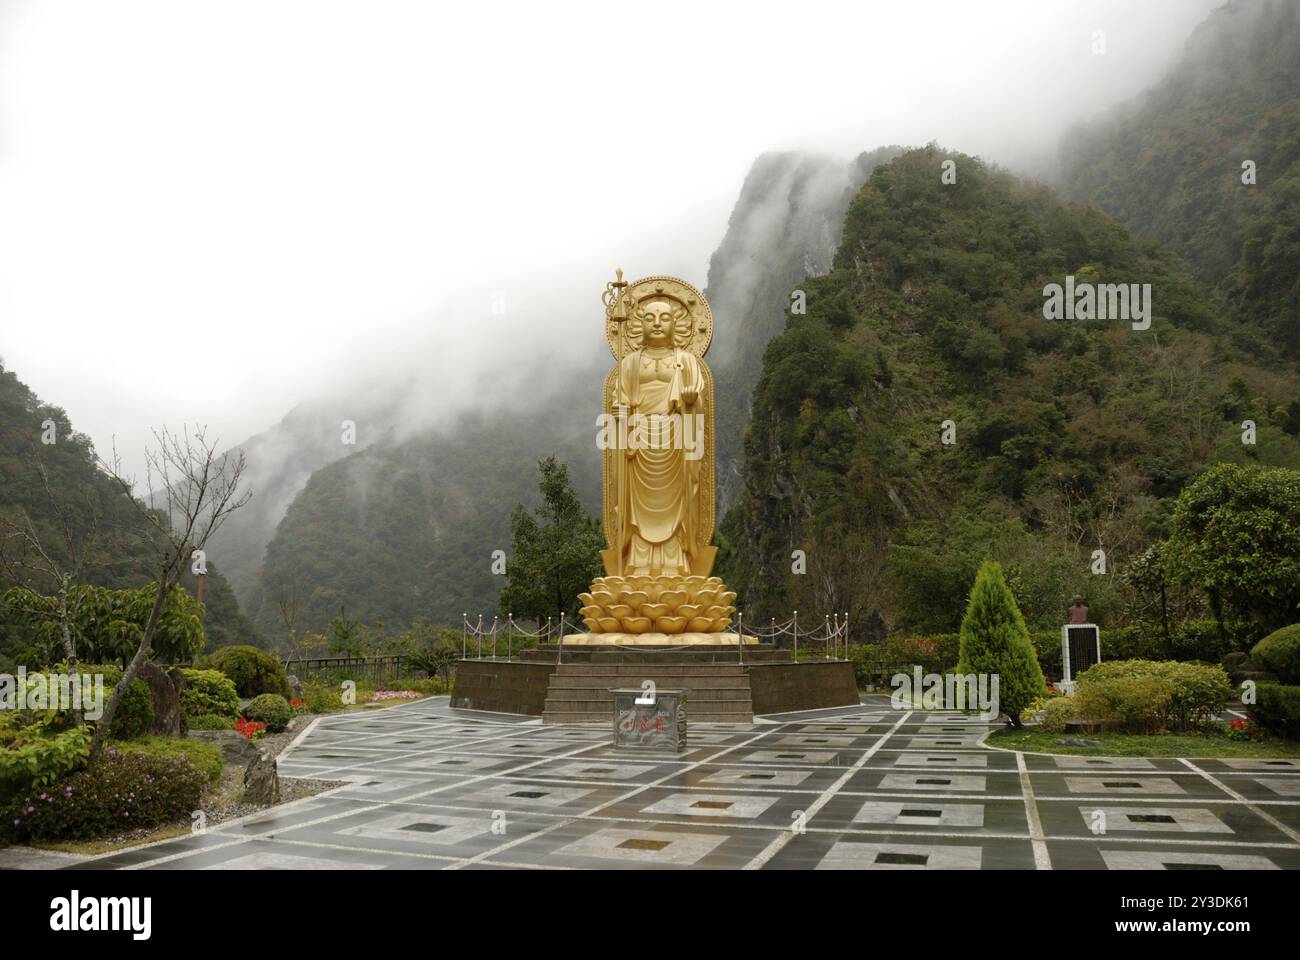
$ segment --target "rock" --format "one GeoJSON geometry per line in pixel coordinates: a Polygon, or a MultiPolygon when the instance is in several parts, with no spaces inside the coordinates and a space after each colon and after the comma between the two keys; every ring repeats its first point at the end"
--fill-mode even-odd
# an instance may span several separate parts
{"type": "Polygon", "coordinates": [[[1054,741],[1056,745],[1083,747],[1100,747],[1104,745],[1101,740],[1085,738],[1067,737],[1065,738],[1059,738],[1054,741]]]}
{"type": "Polygon", "coordinates": [[[148,730],[149,733],[168,737],[177,737],[181,736],[182,716],[180,701],[180,691],[184,683],[181,673],[176,667],[167,672],[153,662],[145,660],[136,675],[149,687],[154,715],[154,719],[148,730]]]}
{"type": "Polygon", "coordinates": [[[191,730],[188,734],[189,738],[215,743],[222,748],[223,762],[244,765],[254,758],[258,750],[254,743],[233,730],[191,730]]]}
{"type": "Polygon", "coordinates": [[[280,787],[276,759],[265,750],[257,750],[256,754],[245,769],[244,780],[244,801],[259,806],[268,806],[278,803],[280,798],[280,787]]]}
{"type": "Polygon", "coordinates": [[[293,674],[287,674],[287,681],[292,693],[292,699],[302,699],[302,685],[299,679],[293,674]]]}

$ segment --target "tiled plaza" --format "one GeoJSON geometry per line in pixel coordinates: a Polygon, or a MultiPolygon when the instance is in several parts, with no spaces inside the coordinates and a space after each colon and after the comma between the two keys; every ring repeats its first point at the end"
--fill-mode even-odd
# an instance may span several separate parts
{"type": "Polygon", "coordinates": [[[281,775],[347,781],[347,786],[198,834],[83,862],[78,869],[678,868],[819,869],[1300,869],[1300,760],[1197,760],[1045,756],[986,749],[979,739],[994,726],[961,715],[893,711],[885,698],[868,698],[861,706],[763,718],[752,724],[697,724],[690,728],[690,750],[677,758],[616,751],[607,725],[544,726],[537,720],[450,710],[444,697],[370,713],[321,718],[280,759],[281,775]]]}

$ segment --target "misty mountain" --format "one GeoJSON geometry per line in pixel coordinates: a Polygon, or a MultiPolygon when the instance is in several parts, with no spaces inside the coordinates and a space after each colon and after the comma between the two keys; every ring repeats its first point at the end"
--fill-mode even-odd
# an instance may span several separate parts
{"type": "MultiPolygon", "coordinates": [[[[426,434],[398,444],[377,444],[316,471],[288,510],[267,548],[260,582],[253,595],[250,614],[268,635],[281,635],[280,601],[297,597],[305,623],[318,628],[345,610],[350,619],[395,626],[421,620],[458,625],[462,613],[492,612],[503,579],[492,574],[493,550],[510,551],[510,510],[517,502],[536,502],[537,461],[553,453],[570,464],[576,487],[589,493],[598,490],[599,461],[595,445],[595,424],[580,436],[555,430],[555,420],[539,410],[517,415],[502,413],[476,415],[452,429],[426,434]]],[[[572,425],[573,418],[563,414],[558,421],[572,425]]]]}
{"type": "Polygon", "coordinates": [[[316,471],[389,435],[394,423],[392,396],[381,400],[348,396],[301,404],[270,428],[238,445],[247,457],[246,483],[253,496],[246,506],[232,515],[213,541],[208,554],[220,563],[245,608],[258,586],[258,577],[267,544],[289,507],[316,471]],[[358,426],[352,443],[345,443],[344,421],[351,421],[358,426]]]}
{"type": "Polygon", "coordinates": [[[1243,347],[1240,324],[1222,314],[1170,253],[1137,239],[1105,212],[1063,201],[1049,188],[1019,179],[971,157],[930,147],[908,152],[875,170],[848,208],[840,247],[828,274],[806,280],[807,315],[789,315],[784,331],[767,345],[744,446],[742,494],[721,525],[723,574],[740,595],[747,619],[787,618],[790,611],[847,612],[857,630],[874,623],[920,631],[955,631],[977,566],[989,554],[1003,562],[1026,618],[1036,627],[1058,625],[1069,595],[1084,592],[1100,624],[1132,599],[1115,575],[1162,534],[1173,498],[1197,472],[1220,460],[1300,467],[1300,421],[1286,407],[1300,392],[1296,366],[1243,347]],[[1069,276],[1080,284],[1150,283],[1150,329],[1136,330],[1129,318],[1047,319],[1043,288],[1069,276]],[[1092,576],[1095,549],[1105,551],[1110,576],[1092,576]],[[1255,443],[1242,443],[1245,418],[1258,425],[1255,443]],[[955,163],[956,183],[941,182],[944,161],[955,163]]]}
{"type": "Polygon", "coordinates": [[[891,145],[862,154],[849,164],[829,157],[787,153],[766,154],[757,160],[746,178],[722,242],[710,261],[706,294],[718,321],[709,359],[716,376],[717,483],[719,516],[724,513],[738,491],[739,463],[743,434],[748,422],[751,396],[767,343],[785,327],[785,313],[802,279],[826,272],[839,245],[845,211],[852,198],[875,166],[896,156],[903,148],[891,145]]]}
{"type": "Polygon", "coordinates": [[[1158,240],[1183,257],[1221,303],[1240,317],[1269,344],[1280,345],[1291,357],[1300,357],[1300,55],[1300,3],[1295,0],[1235,0],[1214,11],[1188,38],[1182,58],[1159,84],[1114,111],[1072,130],[1061,142],[1061,164],[1066,197],[1095,204],[1119,218],[1139,237],[1158,240]],[[1254,184],[1243,183],[1243,164],[1253,164],[1254,184]]]}

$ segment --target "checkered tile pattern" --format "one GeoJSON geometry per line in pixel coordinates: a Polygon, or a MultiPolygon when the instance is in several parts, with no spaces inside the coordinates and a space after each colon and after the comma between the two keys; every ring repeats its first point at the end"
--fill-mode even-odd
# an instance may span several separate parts
{"type": "Polygon", "coordinates": [[[110,869],[651,868],[892,869],[1300,869],[1300,761],[1147,759],[1033,755],[989,749],[980,740],[993,726],[958,714],[893,711],[885,698],[868,698],[861,706],[760,718],[753,724],[692,725],[688,752],[677,757],[619,752],[605,725],[550,726],[525,718],[452,710],[443,697],[365,714],[321,718],[280,759],[281,775],[347,781],[340,788],[199,834],[94,859],[79,867],[110,869]]]}

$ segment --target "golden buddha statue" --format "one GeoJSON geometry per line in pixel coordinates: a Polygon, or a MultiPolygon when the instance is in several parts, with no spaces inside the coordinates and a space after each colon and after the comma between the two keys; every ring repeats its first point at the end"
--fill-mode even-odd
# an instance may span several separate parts
{"type": "Polygon", "coordinates": [[[717,550],[711,543],[715,520],[713,376],[703,358],[712,337],[712,317],[706,300],[693,286],[673,277],[653,277],[625,284],[621,272],[605,291],[606,334],[616,362],[606,378],[598,444],[604,449],[603,522],[608,548],[601,552],[606,575],[593,581],[589,593],[581,594],[583,622],[591,633],[565,636],[564,643],[653,645],[736,644],[741,638],[726,631],[735,612],[735,595],[711,572],[717,550]]]}

